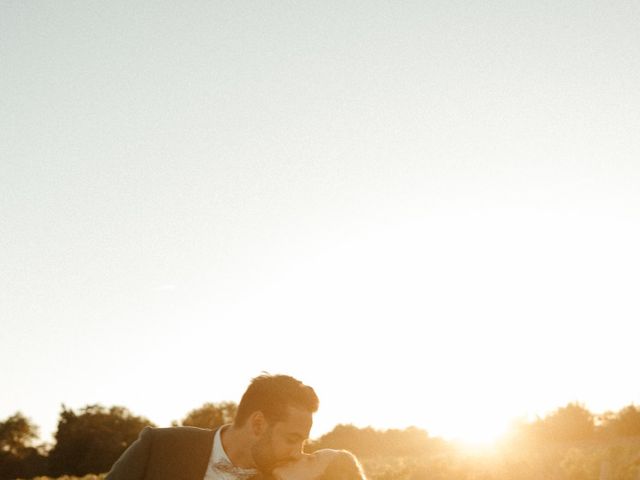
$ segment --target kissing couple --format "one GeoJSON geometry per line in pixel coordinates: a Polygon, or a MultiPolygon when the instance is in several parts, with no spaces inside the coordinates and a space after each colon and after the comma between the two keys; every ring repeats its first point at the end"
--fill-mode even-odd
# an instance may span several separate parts
{"type": "Polygon", "coordinates": [[[324,449],[309,453],[303,453],[303,445],[308,439],[312,424],[312,418],[319,405],[319,400],[313,388],[290,376],[263,374],[253,379],[241,399],[233,423],[211,430],[192,427],[146,428],[114,464],[105,480],[366,480],[362,467],[354,455],[346,450],[324,449]]]}

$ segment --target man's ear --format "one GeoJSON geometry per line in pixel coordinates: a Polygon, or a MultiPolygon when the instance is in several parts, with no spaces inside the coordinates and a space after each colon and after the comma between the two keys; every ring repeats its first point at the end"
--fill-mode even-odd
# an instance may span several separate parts
{"type": "Polygon", "coordinates": [[[249,418],[249,422],[251,427],[252,433],[256,436],[261,436],[266,431],[268,427],[268,423],[264,415],[261,411],[253,412],[249,418]]]}

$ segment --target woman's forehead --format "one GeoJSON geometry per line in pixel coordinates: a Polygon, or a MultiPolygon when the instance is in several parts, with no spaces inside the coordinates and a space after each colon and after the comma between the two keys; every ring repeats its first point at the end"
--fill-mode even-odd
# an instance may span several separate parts
{"type": "Polygon", "coordinates": [[[314,454],[320,458],[333,458],[339,456],[341,452],[340,450],[330,449],[319,449],[314,452],[314,454]]]}
{"type": "Polygon", "coordinates": [[[306,479],[311,480],[316,478],[323,474],[326,468],[329,463],[328,456],[321,454],[319,455],[315,452],[310,454],[304,454],[297,460],[283,465],[274,470],[276,478],[281,480],[306,479]]]}
{"type": "Polygon", "coordinates": [[[319,468],[323,470],[334,460],[341,455],[341,451],[332,449],[322,449],[314,452],[315,462],[319,468]]]}

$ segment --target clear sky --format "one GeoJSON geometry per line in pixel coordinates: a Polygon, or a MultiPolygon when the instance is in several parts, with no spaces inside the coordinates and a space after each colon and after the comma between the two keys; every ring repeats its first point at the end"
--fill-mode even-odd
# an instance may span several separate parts
{"type": "Polygon", "coordinates": [[[316,388],[322,400],[312,435],[319,436],[341,421],[384,428],[417,425],[436,435],[474,439],[498,432],[512,417],[541,415],[575,400],[598,412],[639,402],[638,337],[640,273],[640,3],[633,1],[454,1],[387,2],[43,1],[4,0],[0,10],[0,420],[20,410],[40,426],[45,439],[55,430],[61,403],[74,408],[93,403],[125,406],[163,426],[207,401],[238,400],[249,380],[263,370],[293,374],[316,388]]]}

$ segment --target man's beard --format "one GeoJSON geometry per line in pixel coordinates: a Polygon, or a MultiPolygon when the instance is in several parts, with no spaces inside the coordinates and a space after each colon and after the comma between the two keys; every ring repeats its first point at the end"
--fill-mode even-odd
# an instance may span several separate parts
{"type": "Polygon", "coordinates": [[[275,456],[272,445],[272,433],[269,427],[266,432],[261,436],[251,448],[251,453],[255,464],[258,470],[264,474],[270,474],[274,468],[279,464],[278,460],[275,456]]]}

